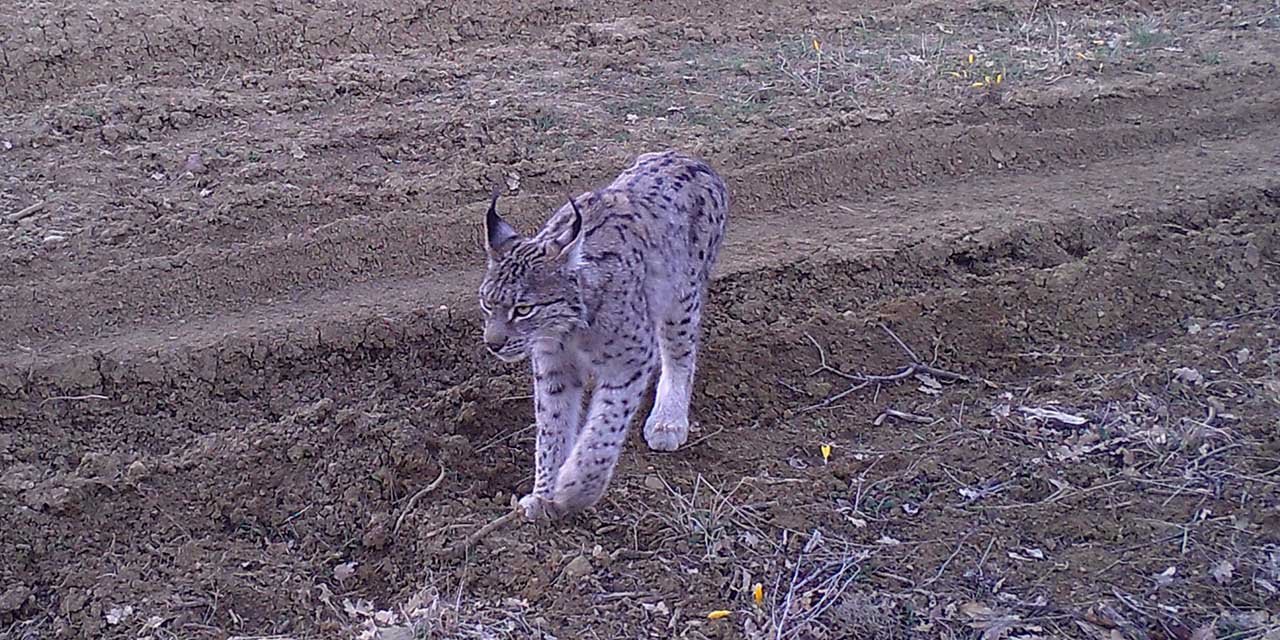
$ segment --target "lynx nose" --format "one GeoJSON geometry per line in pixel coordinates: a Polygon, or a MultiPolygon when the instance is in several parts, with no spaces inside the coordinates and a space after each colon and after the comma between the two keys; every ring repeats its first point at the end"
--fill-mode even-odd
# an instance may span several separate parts
{"type": "Polygon", "coordinates": [[[485,346],[491,351],[496,353],[502,349],[507,342],[506,336],[494,335],[487,333],[485,334],[484,339],[485,346]]]}

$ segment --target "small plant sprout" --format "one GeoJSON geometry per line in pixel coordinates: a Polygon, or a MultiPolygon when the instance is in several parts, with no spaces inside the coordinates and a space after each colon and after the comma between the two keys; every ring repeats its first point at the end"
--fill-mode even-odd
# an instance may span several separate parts
{"type": "Polygon", "coordinates": [[[1002,84],[1004,75],[1003,71],[996,73],[994,76],[989,74],[984,74],[983,78],[971,84],[971,88],[985,88],[994,87],[1002,84]]]}
{"type": "Polygon", "coordinates": [[[820,93],[822,86],[821,82],[822,60],[823,52],[819,41],[815,38],[812,43],[812,45],[816,53],[817,58],[815,74],[815,86],[820,93]]]}
{"type": "MultiPolygon", "coordinates": [[[[1002,84],[1005,73],[1004,67],[993,75],[984,73],[979,77],[980,72],[976,70],[978,60],[975,53],[970,52],[957,70],[947,71],[946,74],[958,79],[967,80],[974,77],[974,81],[969,85],[973,88],[993,87],[1002,84]]],[[[981,65],[990,69],[995,64],[991,62],[987,62],[981,65]]]]}
{"type": "Polygon", "coordinates": [[[974,53],[970,52],[964,62],[962,62],[958,70],[952,71],[947,71],[946,73],[951,76],[958,79],[966,79],[970,76],[969,67],[971,67],[975,64],[976,58],[974,53]]]}

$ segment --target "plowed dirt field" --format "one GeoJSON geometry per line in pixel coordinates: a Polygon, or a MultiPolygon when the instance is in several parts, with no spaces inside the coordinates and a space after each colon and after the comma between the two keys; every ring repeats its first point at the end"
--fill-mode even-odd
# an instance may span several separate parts
{"type": "Polygon", "coordinates": [[[0,12],[0,638],[902,638],[1275,639],[1280,630],[1280,210],[1280,5],[1273,1],[1100,3],[1030,0],[771,2],[259,0],[9,0],[0,12]],[[496,530],[461,559],[438,552],[502,514],[531,485],[533,458],[528,372],[483,354],[474,292],[483,270],[479,226],[492,184],[503,183],[510,218],[530,230],[569,194],[603,184],[640,153],[672,146],[704,156],[732,188],[731,227],[711,295],[690,444],[674,454],[649,452],[635,428],[608,497],[594,510],[570,522],[496,530]]]}

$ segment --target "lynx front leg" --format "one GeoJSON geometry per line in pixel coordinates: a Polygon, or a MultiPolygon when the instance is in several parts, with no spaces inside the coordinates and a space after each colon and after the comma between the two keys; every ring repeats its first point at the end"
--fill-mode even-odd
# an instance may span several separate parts
{"type": "Polygon", "coordinates": [[[691,292],[674,303],[659,329],[661,360],[661,370],[655,394],[654,404],[645,423],[644,436],[649,447],[656,451],[675,451],[687,441],[689,428],[689,411],[693,387],[701,320],[702,291],[693,287],[691,292]]]}
{"type": "Polygon", "coordinates": [[[604,494],[610,482],[626,438],[628,429],[637,412],[644,391],[652,375],[656,357],[654,345],[635,346],[637,352],[624,367],[617,364],[606,365],[594,390],[583,431],[559,474],[555,491],[555,509],[561,515],[569,515],[580,512],[596,504],[604,494]]]}
{"type": "Polygon", "coordinates": [[[535,353],[533,357],[535,414],[536,422],[535,475],[533,491],[519,501],[527,520],[555,519],[556,515],[552,498],[556,479],[577,439],[581,424],[581,410],[583,390],[583,378],[577,362],[565,348],[535,353]]]}

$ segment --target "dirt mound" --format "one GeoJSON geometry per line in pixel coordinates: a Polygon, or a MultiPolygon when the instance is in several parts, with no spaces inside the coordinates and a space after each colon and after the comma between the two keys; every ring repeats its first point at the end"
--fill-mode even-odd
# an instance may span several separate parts
{"type": "Polygon", "coordinates": [[[168,6],[87,1],[69,4],[21,3],[2,9],[0,113],[0,398],[0,637],[223,637],[244,635],[430,637],[840,637],[839,628],[874,637],[1262,637],[1280,598],[1280,329],[1280,83],[1280,16],[1269,3],[1096,6],[1086,3],[994,2],[773,7],[746,1],[699,6],[627,3],[218,2],[168,6]],[[482,269],[477,227],[491,183],[505,184],[516,223],[534,226],[566,192],[604,182],[637,153],[670,144],[704,155],[731,182],[735,211],[712,297],[690,447],[661,457],[632,442],[604,505],[577,521],[494,534],[462,562],[439,560],[437,551],[502,513],[532,479],[528,374],[481,354],[472,293],[482,269]]]}

